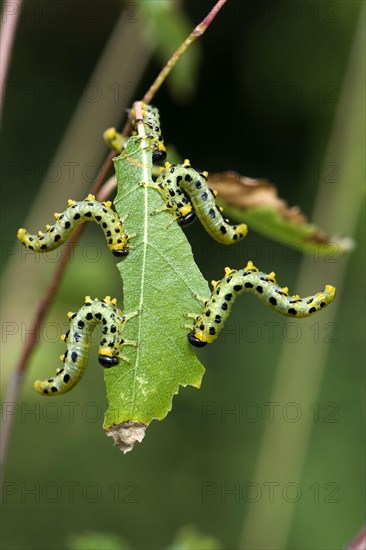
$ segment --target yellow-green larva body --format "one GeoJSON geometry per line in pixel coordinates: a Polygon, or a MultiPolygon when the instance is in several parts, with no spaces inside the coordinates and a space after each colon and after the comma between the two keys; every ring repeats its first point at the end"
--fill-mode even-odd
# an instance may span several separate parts
{"type": "Polygon", "coordinates": [[[225,221],[222,215],[221,210],[216,204],[215,197],[215,192],[210,189],[207,184],[207,172],[199,173],[190,166],[189,160],[185,160],[182,165],[171,165],[167,162],[165,168],[155,182],[156,187],[162,195],[165,201],[167,209],[172,210],[180,225],[185,225],[191,221],[195,213],[208,233],[216,240],[222,244],[229,245],[238,242],[246,236],[248,230],[246,224],[235,225],[231,225],[225,221]]]}
{"type": "Polygon", "coordinates": [[[204,305],[204,312],[195,318],[193,329],[188,338],[191,344],[197,347],[201,347],[216,340],[224,324],[230,313],[233,303],[237,297],[245,292],[250,292],[256,295],[267,305],[279,313],[287,316],[299,318],[308,317],[325,307],[335,298],[335,288],[328,284],[323,291],[302,299],[298,295],[290,296],[287,288],[281,288],[276,282],[274,273],[267,274],[259,271],[250,261],[245,268],[241,270],[225,269],[225,277],[218,282],[212,281],[213,289],[211,297],[204,305]]]}
{"type": "Polygon", "coordinates": [[[83,305],[77,313],[69,313],[70,327],[67,333],[60,338],[67,343],[67,350],[60,358],[64,364],[62,368],[57,369],[55,377],[44,381],[39,380],[35,382],[34,388],[39,394],[49,396],[63,394],[69,391],[78,384],[84,373],[87,364],[92,333],[97,324],[103,324],[102,337],[98,352],[98,360],[101,365],[107,368],[118,365],[120,359],[123,359],[122,352],[123,345],[132,343],[123,339],[122,333],[125,323],[132,315],[126,316],[117,308],[115,299],[111,300],[109,296],[103,300],[93,299],[87,296],[83,305]]]}
{"type": "MultiPolygon", "coordinates": [[[[149,140],[149,144],[152,150],[152,155],[153,163],[156,163],[164,161],[166,157],[166,149],[161,132],[160,117],[158,109],[150,105],[143,104],[142,113],[144,126],[146,134],[149,140]]],[[[128,140],[123,136],[113,127],[106,130],[103,135],[105,141],[110,148],[115,150],[119,153],[122,153],[128,140]]],[[[132,113],[132,122],[134,126],[132,133],[132,135],[137,135],[136,128],[136,122],[137,122],[135,110],[133,108],[132,113]]]]}
{"type": "Polygon", "coordinates": [[[128,253],[128,237],[124,230],[122,221],[116,212],[111,208],[112,204],[110,201],[106,202],[102,202],[96,201],[94,195],[88,195],[84,201],[77,202],[70,199],[68,202],[68,208],[61,214],[55,213],[56,222],[53,226],[47,225],[45,233],[39,231],[37,235],[31,235],[23,228],[19,228],[17,236],[23,245],[36,252],[42,253],[50,251],[62,245],[76,228],[77,226],[86,221],[93,221],[100,225],[104,233],[109,248],[116,257],[125,257],[128,253]]]}

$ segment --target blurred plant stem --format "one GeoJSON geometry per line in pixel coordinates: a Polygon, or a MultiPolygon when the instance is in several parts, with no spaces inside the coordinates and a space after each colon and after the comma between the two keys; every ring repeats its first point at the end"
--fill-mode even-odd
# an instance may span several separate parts
{"type": "Polygon", "coordinates": [[[3,108],[5,100],[6,84],[6,79],[8,72],[13,46],[15,40],[16,30],[22,6],[22,0],[6,0],[3,5],[3,9],[1,15],[0,42],[0,87],[1,91],[0,98],[0,128],[1,126],[3,108]]]}
{"type": "MultiPolygon", "coordinates": [[[[315,223],[320,222],[326,230],[339,229],[351,237],[355,234],[361,206],[364,180],[363,161],[365,150],[365,115],[364,108],[365,88],[364,60],[365,6],[363,4],[346,72],[340,102],[327,149],[326,161],[337,159],[339,170],[339,180],[331,186],[324,180],[320,186],[312,218],[315,223]]],[[[281,495],[283,485],[290,482],[295,484],[301,481],[309,442],[314,420],[310,415],[303,415],[300,422],[293,423],[285,420],[266,424],[253,476],[253,480],[261,485],[270,480],[279,484],[277,494],[281,495]]],[[[269,402],[282,404],[290,402],[304,404],[303,410],[318,399],[330,349],[328,344],[320,341],[315,344],[306,338],[304,330],[295,350],[293,343],[284,343],[269,402]]],[[[287,548],[290,535],[295,505],[280,497],[273,501],[264,498],[247,508],[239,545],[239,549],[287,548]]],[[[305,291],[318,288],[325,283],[334,284],[337,290],[336,299],[329,309],[321,313],[323,326],[328,322],[335,321],[342,295],[349,255],[345,255],[334,263],[319,263],[308,257],[304,257],[301,264],[296,290],[305,291]],[[328,280],[323,280],[325,274],[328,280]]]]}

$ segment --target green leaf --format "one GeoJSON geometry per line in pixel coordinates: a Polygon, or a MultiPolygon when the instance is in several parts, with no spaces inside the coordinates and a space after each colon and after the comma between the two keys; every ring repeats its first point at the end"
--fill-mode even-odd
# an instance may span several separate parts
{"type": "Polygon", "coordinates": [[[141,440],[146,426],[154,419],[162,420],[171,409],[173,396],[178,392],[180,386],[192,385],[199,388],[204,371],[187,340],[188,329],[183,326],[188,323],[185,313],[196,313],[203,308],[194,295],[207,296],[211,295],[207,284],[194,262],[190,246],[183,232],[173,219],[170,213],[162,212],[154,215],[150,214],[164,205],[158,191],[142,184],[151,182],[152,163],[150,151],[145,139],[134,137],[129,140],[125,151],[114,160],[119,192],[113,204],[121,217],[128,215],[125,225],[128,235],[136,235],[130,239],[131,249],[129,255],[117,265],[123,281],[124,311],[128,313],[139,311],[138,315],[127,322],[124,331],[125,338],[139,342],[137,347],[125,346],[123,352],[130,360],[105,372],[105,378],[109,407],[105,417],[104,427],[108,435],[112,435],[124,453],[132,449],[134,439],[141,440]]]}
{"type": "Polygon", "coordinates": [[[242,176],[235,172],[231,171],[217,174],[211,174],[208,181],[210,186],[217,190],[219,194],[217,198],[217,203],[225,208],[225,214],[238,221],[247,223],[250,230],[255,231],[289,246],[295,246],[301,251],[322,256],[335,257],[351,251],[354,246],[352,239],[335,235],[327,235],[325,231],[313,224],[309,223],[299,207],[289,207],[285,201],[279,197],[276,186],[265,179],[255,179],[242,176]]]}

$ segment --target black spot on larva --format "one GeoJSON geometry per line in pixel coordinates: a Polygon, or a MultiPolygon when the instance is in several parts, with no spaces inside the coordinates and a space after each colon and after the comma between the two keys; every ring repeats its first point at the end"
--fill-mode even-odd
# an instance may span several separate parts
{"type": "Polygon", "coordinates": [[[66,221],[64,225],[65,229],[66,229],[70,228],[71,224],[69,221],[66,221]]]}
{"type": "Polygon", "coordinates": [[[173,197],[175,196],[175,192],[173,188],[169,188],[168,193],[169,191],[170,196],[173,197]]]}
{"type": "Polygon", "coordinates": [[[110,368],[119,364],[119,360],[118,357],[114,356],[109,356],[100,354],[99,356],[98,354],[98,360],[99,364],[105,368],[110,368]]]}
{"type": "Polygon", "coordinates": [[[195,336],[193,332],[187,335],[190,344],[196,347],[202,347],[206,346],[207,342],[204,342],[200,340],[195,336]]]}
{"type": "Polygon", "coordinates": [[[277,306],[277,301],[274,297],[270,297],[269,300],[270,303],[275,306],[276,304],[277,306]]]}
{"type": "Polygon", "coordinates": [[[246,270],[245,272],[244,270],[243,276],[247,276],[251,274],[252,270],[246,270]]]}
{"type": "Polygon", "coordinates": [[[74,220],[79,220],[81,217],[82,216],[78,213],[76,213],[73,217],[74,220]]]}
{"type": "MultiPolygon", "coordinates": [[[[165,151],[161,151],[157,149],[155,149],[152,154],[152,159],[154,164],[155,163],[161,162],[165,160],[167,155],[165,151]]],[[[160,141],[160,136],[159,139],[160,141]]]]}
{"type": "Polygon", "coordinates": [[[89,211],[84,214],[85,216],[85,217],[89,218],[92,217],[92,212],[89,211]]]}
{"type": "Polygon", "coordinates": [[[209,217],[213,219],[214,218],[216,217],[216,214],[214,209],[212,208],[211,208],[208,213],[209,217]]]}
{"type": "Polygon", "coordinates": [[[232,276],[231,275],[227,277],[226,282],[228,283],[232,280],[232,276]]]}
{"type": "Polygon", "coordinates": [[[205,325],[203,324],[202,323],[199,327],[199,329],[203,331],[205,329],[205,325]]]}
{"type": "Polygon", "coordinates": [[[119,257],[122,258],[128,255],[129,251],[128,249],[120,249],[118,250],[112,250],[112,252],[115,257],[119,257]]]}
{"type": "Polygon", "coordinates": [[[72,352],[71,355],[71,361],[75,363],[77,360],[78,356],[77,352],[72,352]]]}
{"type": "MultiPolygon", "coordinates": [[[[192,181],[192,177],[188,174],[186,174],[185,179],[186,182],[190,182],[192,181]]],[[[190,167],[185,167],[188,168],[190,167]]]]}
{"type": "Polygon", "coordinates": [[[206,201],[208,197],[207,193],[205,192],[201,194],[201,199],[204,201],[206,201]]]}
{"type": "Polygon", "coordinates": [[[48,389],[44,389],[43,392],[44,394],[48,394],[48,392],[49,394],[48,389]]]}
{"type": "Polygon", "coordinates": [[[216,333],[216,329],[214,327],[210,327],[209,330],[209,334],[211,335],[215,335],[216,333]]]}
{"type": "Polygon", "coordinates": [[[232,298],[232,293],[229,293],[225,295],[224,298],[226,301],[230,301],[232,298]]]}
{"type": "Polygon", "coordinates": [[[43,244],[42,243],[41,248],[42,250],[47,249],[47,245],[43,244]]]}
{"type": "Polygon", "coordinates": [[[53,386],[52,385],[51,390],[53,393],[54,393],[58,391],[57,387],[53,386]]]}
{"type": "Polygon", "coordinates": [[[109,238],[107,242],[109,243],[107,244],[113,244],[113,239],[111,238],[109,238]]]}
{"type": "Polygon", "coordinates": [[[178,219],[178,224],[180,227],[189,225],[191,223],[195,220],[196,216],[197,215],[193,212],[191,212],[186,215],[183,216],[178,219]]]}
{"type": "Polygon", "coordinates": [[[64,370],[64,368],[63,368],[59,370],[58,375],[62,374],[62,373],[64,370]]]}
{"type": "Polygon", "coordinates": [[[224,236],[227,232],[227,231],[226,227],[222,225],[221,227],[220,225],[220,231],[224,236]]]}
{"type": "Polygon", "coordinates": [[[310,298],[307,302],[307,304],[311,304],[313,302],[313,298],[310,298]]]}
{"type": "Polygon", "coordinates": [[[107,228],[107,224],[108,223],[104,222],[103,221],[102,226],[104,229],[107,228]]]}
{"type": "Polygon", "coordinates": [[[90,321],[91,320],[93,319],[93,316],[91,312],[87,313],[85,318],[90,321]]]}
{"type": "MultiPolygon", "coordinates": [[[[200,180],[196,180],[194,184],[196,188],[196,189],[200,189],[202,186],[202,184],[200,180]]],[[[206,200],[205,198],[204,200],[206,200]]]]}
{"type": "Polygon", "coordinates": [[[294,308],[290,308],[289,310],[288,308],[288,313],[292,315],[296,315],[297,312],[296,311],[294,308]]]}
{"type": "Polygon", "coordinates": [[[73,313],[71,317],[70,316],[70,320],[71,318],[72,320],[76,318],[77,314],[78,313],[73,313]]]}
{"type": "Polygon", "coordinates": [[[87,306],[91,306],[92,304],[92,302],[85,302],[84,305],[87,306]]]}
{"type": "Polygon", "coordinates": [[[81,335],[79,333],[75,332],[74,334],[74,338],[75,342],[79,342],[81,338],[81,335]]]}
{"type": "Polygon", "coordinates": [[[103,329],[102,333],[105,334],[109,333],[108,332],[108,328],[106,325],[103,329]]]}
{"type": "Polygon", "coordinates": [[[205,314],[208,318],[211,314],[211,310],[207,309],[209,310],[206,310],[205,314]]]}
{"type": "Polygon", "coordinates": [[[228,306],[226,302],[225,302],[221,305],[221,309],[225,311],[228,309],[228,306]]]}
{"type": "Polygon", "coordinates": [[[96,216],[95,217],[96,221],[99,222],[102,220],[102,216],[98,215],[96,216]]]}
{"type": "Polygon", "coordinates": [[[110,237],[111,236],[111,232],[109,229],[106,233],[106,236],[110,237]]]}
{"type": "Polygon", "coordinates": [[[242,290],[243,286],[242,288],[242,285],[234,285],[234,291],[238,292],[242,290]]]}
{"type": "Polygon", "coordinates": [[[233,235],[233,239],[236,240],[238,239],[238,234],[236,233],[233,235]]]}
{"type": "Polygon", "coordinates": [[[69,335],[70,331],[71,330],[67,330],[65,334],[65,339],[67,339],[69,335]]]}
{"type": "Polygon", "coordinates": [[[52,378],[47,380],[49,384],[50,383],[51,383],[55,380],[52,378]]]}
{"type": "Polygon", "coordinates": [[[263,287],[259,285],[256,287],[257,292],[259,293],[263,293],[263,287]]]}
{"type": "Polygon", "coordinates": [[[54,241],[57,242],[61,239],[61,235],[57,234],[56,234],[54,238],[54,241]]]}
{"type": "Polygon", "coordinates": [[[111,333],[115,333],[117,329],[116,326],[117,325],[111,325],[110,330],[111,333]]]}
{"type": "Polygon", "coordinates": [[[315,307],[311,307],[309,310],[309,313],[313,313],[316,312],[316,308],[315,307]]]}
{"type": "Polygon", "coordinates": [[[63,376],[63,380],[66,384],[70,379],[70,375],[66,374],[63,376]]]}
{"type": "Polygon", "coordinates": [[[268,280],[268,277],[260,277],[260,280],[267,282],[268,282],[269,278],[268,280]]]}
{"type": "Polygon", "coordinates": [[[222,318],[221,316],[217,314],[215,317],[215,321],[217,324],[221,323],[222,318]]]}
{"type": "Polygon", "coordinates": [[[29,237],[29,241],[33,242],[32,241],[35,239],[33,237],[29,237]]]}
{"type": "Polygon", "coordinates": [[[320,305],[321,309],[322,308],[327,305],[326,304],[325,302],[321,302],[320,305]]]}
{"type": "Polygon", "coordinates": [[[32,250],[34,250],[34,247],[32,245],[28,245],[28,248],[32,250]]]}
{"type": "Polygon", "coordinates": [[[99,312],[95,314],[95,318],[99,320],[101,320],[102,317],[101,312],[100,314],[99,312]]]}
{"type": "Polygon", "coordinates": [[[81,320],[79,320],[78,323],[78,325],[77,325],[79,329],[83,329],[85,327],[85,323],[81,320]]]}

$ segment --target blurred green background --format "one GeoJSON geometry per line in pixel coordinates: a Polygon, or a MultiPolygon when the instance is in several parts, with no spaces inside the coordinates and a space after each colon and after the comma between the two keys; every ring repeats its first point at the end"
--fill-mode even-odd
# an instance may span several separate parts
{"type": "MultiPolygon", "coordinates": [[[[181,389],[166,420],[151,424],[143,442],[124,457],[101,430],[106,403],[102,372],[93,358],[81,384],[73,392],[54,400],[42,400],[32,391],[33,380],[53,374],[64,346],[58,339],[68,311],[78,309],[85,294],[122,296],[118,274],[97,229],[88,227],[77,248],[46,321],[17,404],[4,402],[2,425],[9,415],[15,416],[3,484],[2,546],[6,549],[80,548],[71,537],[89,531],[112,534],[129,542],[131,548],[167,548],[181,527],[190,523],[228,548],[336,549],[345,546],[357,533],[365,518],[364,439],[364,214],[356,206],[363,201],[364,115],[362,97],[364,51],[354,47],[362,1],[229,1],[200,42],[187,67],[157,94],[154,103],[160,110],[165,139],[195,166],[212,172],[233,169],[246,176],[267,178],[277,184],[280,195],[303,210],[330,234],[352,232],[358,246],[348,258],[310,256],[304,261],[295,247],[285,247],[251,232],[244,241],[229,251],[211,240],[198,223],[186,230],[197,262],[208,280],[221,278],[225,265],[240,268],[251,258],[263,271],[276,271],[279,282],[304,296],[318,291],[326,283],[337,283],[337,272],[343,289],[337,296],[336,317],[317,316],[292,326],[249,296],[237,303],[220,341],[199,353],[206,370],[201,390],[181,389]],[[302,393],[295,380],[306,380],[302,393]],[[309,377],[302,364],[308,357],[309,377]],[[352,72],[352,62],[362,70],[352,72]]],[[[200,22],[214,2],[172,2],[172,14],[163,12],[170,2],[127,3],[101,2],[29,2],[20,19],[7,85],[2,140],[2,190],[1,213],[3,282],[2,396],[19,355],[34,308],[55,269],[58,254],[39,259],[20,251],[14,237],[20,225],[35,230],[50,222],[54,209],[62,210],[69,196],[80,200],[107,151],[101,139],[101,129],[122,123],[124,108],[143,95],[162,65],[155,51],[174,50],[180,32],[200,22]],[[117,60],[104,59],[103,82],[92,74],[119,17],[117,60]],[[65,134],[75,143],[61,161],[56,152],[65,134]],[[149,29],[154,37],[138,50],[139,36],[149,29]],[[94,164],[75,165],[92,149],[86,139],[91,141],[94,164]],[[68,124],[78,108],[88,115],[75,119],[72,132],[68,124]],[[38,191],[52,161],[56,166],[38,191]],[[142,78],[133,70],[141,63],[142,78]],[[70,177],[70,165],[75,166],[75,177],[70,177]],[[91,78],[94,84],[82,93],[91,78]]],[[[114,548],[113,544],[102,540],[93,547],[114,548]]]]}

